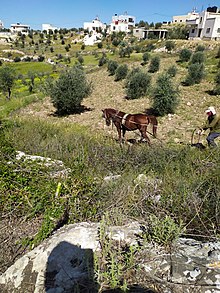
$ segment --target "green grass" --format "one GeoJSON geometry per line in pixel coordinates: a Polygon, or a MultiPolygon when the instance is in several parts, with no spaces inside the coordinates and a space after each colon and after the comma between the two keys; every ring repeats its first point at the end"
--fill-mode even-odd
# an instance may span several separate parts
{"type": "MultiPolygon", "coordinates": [[[[43,98],[43,94],[39,93],[43,78],[39,77],[35,79],[34,93],[30,95],[28,85],[24,85],[20,79],[16,81],[10,101],[5,100],[4,96],[0,95],[0,119],[10,122],[4,129],[4,138],[17,150],[21,150],[31,154],[42,155],[61,160],[72,170],[71,178],[62,181],[62,194],[67,197],[74,194],[73,198],[70,202],[72,213],[71,221],[78,221],[87,220],[89,214],[92,220],[98,220],[105,211],[112,207],[110,211],[114,217],[113,208],[118,207],[121,214],[140,220],[147,221],[149,215],[157,210],[159,219],[163,218],[165,214],[175,219],[176,223],[184,223],[188,228],[188,232],[192,231],[203,234],[207,228],[212,236],[219,232],[215,218],[219,217],[218,210],[213,217],[213,204],[219,204],[219,193],[217,187],[218,183],[219,169],[217,163],[219,159],[219,151],[217,150],[212,153],[208,151],[200,152],[196,149],[191,149],[187,147],[173,144],[173,137],[181,138],[177,132],[172,130],[167,132],[170,137],[170,142],[162,148],[148,149],[144,144],[132,149],[126,147],[122,149],[112,141],[90,132],[86,127],[81,127],[76,124],[66,124],[58,120],[54,123],[35,119],[30,120],[9,118],[17,110],[35,101],[43,98]],[[163,184],[158,190],[149,185],[134,185],[135,178],[141,173],[161,179],[163,184]],[[122,174],[120,181],[103,184],[103,177],[111,174],[122,174]],[[159,194],[161,198],[161,206],[156,204],[152,196],[159,194]],[[211,162],[213,168],[208,168],[207,157],[211,162]],[[79,206],[74,205],[74,200],[79,202],[79,206]],[[215,192],[213,198],[211,195],[213,188],[215,192]],[[203,231],[202,225],[206,227],[203,231]]],[[[27,173],[22,174],[30,184],[30,191],[27,196],[30,203],[35,194],[43,194],[39,203],[41,207],[49,208],[46,203],[48,198],[43,189],[52,194],[58,181],[38,176],[36,172],[30,171],[30,177],[27,173]],[[35,177],[36,181],[32,180],[31,176],[35,177]],[[42,187],[37,184],[41,181],[42,187]]],[[[9,65],[14,67],[17,74],[23,75],[28,83],[27,75],[29,71],[39,74],[49,74],[56,77],[59,73],[53,73],[54,67],[44,62],[20,62],[9,65]]],[[[82,52],[85,67],[97,68],[98,61],[102,54],[102,50],[97,49],[97,46],[87,47],[82,52]],[[93,53],[98,52],[98,59],[93,53]]],[[[142,62],[142,53],[132,53],[130,58],[118,58],[118,47],[115,54],[107,53],[107,58],[115,60],[119,63],[127,63],[131,65],[142,62]]],[[[54,45],[48,46],[42,45],[38,53],[46,52],[48,56],[55,58],[57,53],[67,54],[64,46],[57,40],[54,45]],[[54,46],[54,53],[50,52],[50,46],[54,46]]],[[[207,52],[206,68],[207,72],[206,81],[213,81],[214,74],[213,69],[218,60],[207,52]]],[[[164,53],[160,54],[164,68],[178,60],[178,55],[164,53]]],[[[81,44],[72,44],[68,54],[71,58],[71,62],[68,66],[74,65],[77,59],[75,53],[81,51],[81,44]]],[[[16,200],[17,185],[10,194],[11,201],[16,200]]],[[[41,208],[31,211],[32,216],[44,212],[41,208]]],[[[27,181],[20,183],[21,192],[27,188],[27,181]]],[[[25,211],[27,208],[28,201],[20,198],[25,211]]],[[[179,68],[187,69],[188,63],[178,64],[179,68]]],[[[196,85],[192,88],[195,92],[201,90],[201,85],[196,85]]],[[[4,199],[1,206],[6,209],[11,207],[6,206],[4,199]]],[[[22,181],[19,175],[15,174],[18,181],[22,181]]],[[[31,53],[32,48],[24,48],[31,53]]],[[[56,66],[57,72],[63,68],[56,66]]],[[[145,45],[149,42],[145,41],[140,44],[145,45]]],[[[1,190],[8,194],[6,189],[1,190]]],[[[193,115],[188,117],[193,120],[193,115]]]]}
{"type": "MultiPolygon", "coordinates": [[[[184,146],[168,145],[162,148],[148,148],[145,144],[133,149],[121,149],[119,145],[99,135],[95,136],[86,128],[81,127],[76,124],[72,125],[61,123],[52,124],[48,122],[34,119],[30,120],[18,119],[10,122],[4,131],[5,140],[10,142],[16,150],[21,150],[29,154],[41,155],[61,160],[65,163],[66,167],[72,169],[70,179],[59,179],[62,184],[61,194],[70,199],[71,216],[71,222],[88,220],[99,220],[102,214],[108,211],[113,218],[118,216],[114,214],[115,207],[127,218],[132,218],[141,221],[148,221],[148,216],[155,213],[161,219],[166,215],[174,219],[176,224],[180,223],[187,228],[185,233],[205,235],[209,231],[209,236],[214,237],[220,233],[217,220],[219,216],[219,211],[212,208],[220,202],[219,185],[220,171],[218,162],[220,158],[219,148],[212,151],[206,150],[202,152],[197,149],[184,146]],[[103,178],[111,174],[116,175],[120,174],[121,178],[117,181],[108,182],[104,183],[103,178]],[[145,174],[147,181],[137,183],[136,179],[139,174],[145,174]],[[160,200],[157,204],[153,198],[160,194],[160,200]],[[77,198],[77,207],[74,203],[77,198]],[[160,183],[156,184],[158,179],[160,183]]],[[[40,193],[42,198],[37,200],[40,207],[49,208],[50,202],[46,204],[48,193],[53,194],[57,180],[49,179],[47,170],[39,172],[39,165],[33,169],[27,166],[21,168],[21,173],[15,173],[10,192],[10,198],[18,203],[16,197],[16,182],[20,182],[19,193],[29,188],[28,199],[30,203],[40,193]],[[30,171],[26,174],[26,168],[30,171]]],[[[5,180],[11,182],[8,174],[3,180],[2,194],[8,194],[5,188],[5,180]]],[[[27,199],[22,202],[24,212],[28,207],[27,199]]],[[[10,209],[10,205],[3,200],[2,204],[4,208],[10,209]]],[[[30,214],[35,215],[41,210],[36,211],[33,203],[33,209],[30,214]]]]}
{"type": "Polygon", "coordinates": [[[24,107],[42,98],[43,97],[39,94],[34,94],[30,95],[26,90],[26,93],[23,91],[15,97],[12,97],[11,100],[7,100],[6,98],[0,97],[0,120],[7,119],[7,117],[15,111],[24,107]]]}
{"type": "Polygon", "coordinates": [[[15,69],[17,73],[25,75],[30,71],[30,72],[39,73],[52,73],[53,69],[53,66],[44,62],[19,62],[9,65],[11,66],[15,69]]]}

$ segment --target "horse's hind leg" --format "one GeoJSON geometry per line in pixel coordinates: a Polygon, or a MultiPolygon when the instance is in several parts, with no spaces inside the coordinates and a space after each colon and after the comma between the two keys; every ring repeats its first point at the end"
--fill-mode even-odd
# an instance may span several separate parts
{"type": "Polygon", "coordinates": [[[125,139],[125,135],[126,131],[125,127],[122,126],[122,134],[124,141],[125,139]]]}
{"type": "Polygon", "coordinates": [[[150,146],[151,144],[150,140],[146,133],[146,130],[148,129],[140,129],[141,135],[141,139],[143,142],[147,142],[150,146]]]}
{"type": "Polygon", "coordinates": [[[121,126],[120,125],[118,126],[117,124],[116,128],[117,127],[118,136],[119,138],[119,142],[122,143],[122,139],[121,130],[121,126]]]}

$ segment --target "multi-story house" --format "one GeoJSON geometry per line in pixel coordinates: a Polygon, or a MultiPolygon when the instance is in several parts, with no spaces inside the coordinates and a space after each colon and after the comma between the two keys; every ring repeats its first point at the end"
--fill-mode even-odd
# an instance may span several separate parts
{"type": "Polygon", "coordinates": [[[135,17],[133,16],[131,16],[126,13],[124,15],[120,15],[114,14],[116,15],[112,16],[112,19],[109,30],[110,33],[115,32],[124,32],[128,33],[132,31],[135,26],[135,17]]]}
{"type": "Polygon", "coordinates": [[[28,34],[28,33],[30,30],[30,26],[28,25],[17,23],[15,24],[11,24],[11,25],[10,29],[11,33],[17,33],[19,32],[23,34],[28,34]]]}
{"type": "Polygon", "coordinates": [[[84,30],[88,30],[89,34],[91,32],[95,32],[100,33],[98,32],[103,32],[106,28],[107,27],[106,24],[102,23],[97,16],[92,22],[84,22],[84,30]]]}
{"type": "Polygon", "coordinates": [[[196,9],[193,9],[192,12],[191,12],[186,15],[173,16],[172,21],[173,24],[184,23],[185,23],[189,20],[194,20],[198,17],[199,13],[196,12],[196,9]]]}
{"type": "Polygon", "coordinates": [[[193,39],[197,38],[210,40],[214,39],[215,40],[220,40],[220,9],[215,6],[213,7],[208,7],[206,11],[202,11],[194,20],[187,20],[186,23],[189,27],[189,39],[193,39]]]}

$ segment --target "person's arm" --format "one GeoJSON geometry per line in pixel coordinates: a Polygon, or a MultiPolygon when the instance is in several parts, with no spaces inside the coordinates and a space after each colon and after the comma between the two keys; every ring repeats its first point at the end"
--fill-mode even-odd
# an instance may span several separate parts
{"type": "Polygon", "coordinates": [[[220,117],[216,116],[215,116],[211,123],[209,124],[209,128],[213,128],[218,122],[220,118],[220,117]]]}
{"type": "Polygon", "coordinates": [[[208,129],[210,126],[208,119],[205,124],[204,122],[204,124],[201,128],[201,130],[205,130],[204,131],[208,129]]]}

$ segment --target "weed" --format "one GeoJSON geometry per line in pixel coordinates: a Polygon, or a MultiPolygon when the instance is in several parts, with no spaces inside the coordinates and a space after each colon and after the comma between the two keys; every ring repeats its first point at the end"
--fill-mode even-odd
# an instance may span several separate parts
{"type": "Polygon", "coordinates": [[[100,253],[95,255],[95,273],[97,282],[101,285],[101,288],[107,288],[114,289],[119,288],[126,293],[131,279],[130,277],[135,270],[137,274],[138,267],[135,261],[135,256],[139,249],[139,247],[135,245],[128,246],[123,240],[115,241],[111,238],[111,235],[108,230],[110,224],[109,216],[107,212],[102,218],[101,223],[100,221],[99,240],[101,249],[100,253]]]}
{"type": "Polygon", "coordinates": [[[155,215],[151,215],[149,221],[149,226],[147,229],[146,233],[146,237],[148,241],[152,241],[165,246],[169,246],[176,240],[177,240],[182,233],[184,229],[183,228],[183,223],[177,224],[175,222],[171,217],[166,215],[164,218],[159,218],[155,215]]]}

